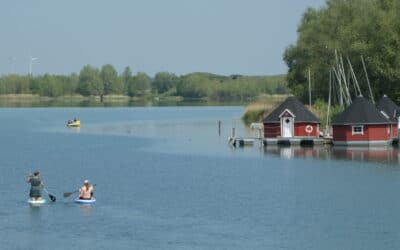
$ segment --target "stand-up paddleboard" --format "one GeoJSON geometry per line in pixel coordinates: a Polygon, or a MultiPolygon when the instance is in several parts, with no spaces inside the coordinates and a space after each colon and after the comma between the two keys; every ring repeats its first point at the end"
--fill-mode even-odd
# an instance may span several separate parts
{"type": "Polygon", "coordinates": [[[97,199],[92,198],[91,200],[77,199],[74,200],[75,203],[80,204],[95,204],[96,200],[97,199]]]}
{"type": "Polygon", "coordinates": [[[27,202],[32,205],[40,205],[46,203],[46,200],[44,199],[38,200],[34,200],[28,199],[28,200],[27,202]]]}

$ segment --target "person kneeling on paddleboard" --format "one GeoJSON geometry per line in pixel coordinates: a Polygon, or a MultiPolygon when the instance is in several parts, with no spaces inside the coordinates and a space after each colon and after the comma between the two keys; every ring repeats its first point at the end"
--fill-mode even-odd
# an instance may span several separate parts
{"type": "Polygon", "coordinates": [[[29,195],[31,200],[33,200],[37,201],[42,200],[41,189],[43,186],[44,188],[44,184],[40,179],[40,172],[36,170],[32,176],[31,174],[27,177],[26,182],[31,184],[31,187],[29,195]]]}
{"type": "Polygon", "coordinates": [[[85,180],[83,185],[79,190],[79,199],[84,200],[91,200],[93,196],[93,192],[94,188],[92,184],[90,184],[88,180],[85,180]]]}

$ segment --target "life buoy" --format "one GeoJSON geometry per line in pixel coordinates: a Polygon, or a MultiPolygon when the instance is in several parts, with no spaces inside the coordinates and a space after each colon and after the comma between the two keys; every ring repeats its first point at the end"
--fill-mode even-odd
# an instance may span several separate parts
{"type": "Polygon", "coordinates": [[[307,125],[305,128],[305,130],[307,133],[311,133],[313,131],[313,127],[311,125],[307,125]]]}

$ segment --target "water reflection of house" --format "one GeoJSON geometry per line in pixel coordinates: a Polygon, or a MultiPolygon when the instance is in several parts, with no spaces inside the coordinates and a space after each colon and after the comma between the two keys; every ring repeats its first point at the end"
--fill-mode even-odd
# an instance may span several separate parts
{"type": "Polygon", "coordinates": [[[319,132],[320,120],[310,111],[294,96],[290,96],[266,117],[263,122],[264,126],[264,144],[302,144],[302,142],[308,142],[311,144],[322,143],[322,141],[319,137],[319,132]]]}
{"type": "Polygon", "coordinates": [[[398,130],[400,127],[400,118],[399,120],[400,114],[400,108],[389,98],[385,95],[379,100],[379,101],[376,106],[377,106],[378,110],[385,113],[394,123],[397,123],[397,127],[393,127],[393,140],[399,141],[398,140],[398,130]]]}
{"type": "Polygon", "coordinates": [[[398,149],[390,146],[388,147],[372,147],[374,148],[368,147],[335,147],[331,150],[331,154],[332,158],[337,159],[357,161],[375,162],[382,163],[399,163],[399,153],[398,149]]]}
{"type": "Polygon", "coordinates": [[[359,97],[355,98],[351,105],[335,118],[332,123],[333,133],[333,145],[363,145],[367,146],[372,145],[387,145],[392,143],[393,137],[397,137],[397,122],[390,119],[384,112],[380,112],[375,106],[363,97],[359,97]]]}
{"type": "Polygon", "coordinates": [[[310,147],[292,146],[288,146],[270,145],[272,146],[264,147],[264,152],[268,154],[276,155],[282,158],[290,159],[295,158],[314,158],[318,159],[320,158],[324,158],[325,152],[326,151],[324,147],[310,147]]]}
{"type": "Polygon", "coordinates": [[[294,146],[288,147],[282,146],[272,145],[264,148],[265,154],[277,156],[286,159],[300,158],[325,159],[330,159],[350,161],[370,162],[390,164],[399,164],[399,148],[390,146],[386,147],[379,146],[377,147],[367,147],[331,146],[323,147],[325,146],[306,147],[294,146]]]}

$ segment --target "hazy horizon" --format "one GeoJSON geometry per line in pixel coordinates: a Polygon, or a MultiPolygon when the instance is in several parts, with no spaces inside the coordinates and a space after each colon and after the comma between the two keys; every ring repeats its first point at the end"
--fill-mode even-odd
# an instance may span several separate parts
{"type": "Polygon", "coordinates": [[[146,1],[134,1],[122,0],[110,2],[89,0],[83,1],[73,0],[66,2],[56,2],[48,0],[29,1],[25,0],[3,2],[0,18],[2,30],[2,45],[0,49],[0,74],[28,74],[30,69],[34,75],[48,74],[63,74],[78,73],[83,66],[88,64],[99,68],[105,64],[112,64],[120,74],[127,65],[134,72],[144,72],[150,75],[165,71],[180,75],[196,72],[205,72],[223,75],[239,74],[244,75],[270,75],[285,74],[287,69],[282,57],[285,48],[296,42],[298,26],[304,13],[308,7],[319,8],[325,5],[325,0],[311,0],[299,1],[283,0],[278,2],[261,0],[239,1],[218,0],[188,1],[181,0],[161,1],[152,0],[146,1]],[[30,68],[31,57],[37,59],[33,60],[30,68]]]}

